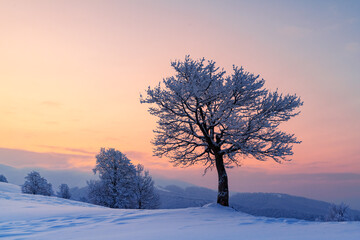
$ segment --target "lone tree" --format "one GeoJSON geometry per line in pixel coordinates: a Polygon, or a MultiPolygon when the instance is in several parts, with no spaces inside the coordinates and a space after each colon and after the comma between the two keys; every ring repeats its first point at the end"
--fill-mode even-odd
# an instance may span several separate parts
{"type": "Polygon", "coordinates": [[[278,129],[279,124],[299,114],[296,110],[303,103],[297,95],[283,95],[276,92],[271,92],[264,88],[264,80],[253,74],[247,72],[241,67],[233,66],[233,74],[226,76],[225,70],[219,70],[214,61],[194,60],[187,56],[184,61],[175,61],[170,64],[176,71],[175,75],[164,79],[163,83],[153,88],[147,88],[146,97],[141,96],[141,103],[147,103],[152,104],[149,110],[150,114],[158,117],[158,124],[153,142],[155,146],[154,151],[155,156],[167,156],[175,166],[181,165],[188,166],[198,163],[206,165],[206,170],[215,166],[218,174],[218,195],[217,202],[222,205],[228,206],[229,191],[226,167],[239,166],[241,158],[250,157],[263,161],[267,159],[272,159],[278,162],[293,154],[291,144],[300,143],[293,134],[288,134],[278,129]]]}

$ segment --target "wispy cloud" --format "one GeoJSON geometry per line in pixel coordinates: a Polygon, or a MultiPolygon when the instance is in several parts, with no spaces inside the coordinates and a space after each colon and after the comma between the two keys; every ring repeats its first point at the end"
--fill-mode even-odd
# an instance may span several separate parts
{"type": "Polygon", "coordinates": [[[90,151],[84,149],[76,148],[72,148],[56,146],[44,145],[39,145],[37,146],[49,149],[56,151],[61,151],[72,152],[78,154],[84,154],[94,156],[98,153],[90,151]]]}
{"type": "Polygon", "coordinates": [[[46,121],[45,124],[50,125],[57,125],[60,123],[56,121],[46,121]]]}
{"type": "Polygon", "coordinates": [[[45,101],[41,102],[41,105],[54,108],[59,108],[61,105],[61,103],[54,101],[45,101]]]}
{"type": "Polygon", "coordinates": [[[167,159],[161,159],[157,157],[152,156],[152,154],[138,151],[126,151],[125,153],[128,158],[137,162],[137,163],[144,164],[146,168],[165,168],[165,169],[171,166],[172,166],[168,161],[167,159]]]}
{"type": "Polygon", "coordinates": [[[15,149],[0,148],[0,163],[9,165],[15,167],[40,167],[52,169],[71,169],[75,168],[82,169],[91,169],[94,165],[94,156],[89,156],[77,154],[73,154],[53,153],[52,152],[44,153],[35,152],[23,150],[15,149]]]}

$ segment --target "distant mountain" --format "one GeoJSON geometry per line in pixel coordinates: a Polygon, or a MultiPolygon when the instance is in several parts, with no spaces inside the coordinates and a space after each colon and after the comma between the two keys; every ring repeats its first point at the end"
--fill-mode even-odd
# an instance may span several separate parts
{"type": "MultiPolygon", "coordinates": [[[[81,188],[88,185],[85,183],[89,180],[94,179],[94,180],[98,179],[98,175],[96,175],[91,171],[67,170],[51,170],[43,168],[33,167],[35,168],[17,168],[2,164],[0,164],[0,174],[2,174],[7,178],[8,182],[13,184],[22,185],[25,181],[25,177],[29,172],[34,171],[38,171],[42,177],[46,178],[53,186],[55,192],[60,184],[65,183],[69,185],[69,187],[76,187],[81,188]]],[[[185,187],[196,186],[189,183],[174,179],[170,179],[154,176],[152,176],[156,184],[164,186],[169,185],[174,185],[179,186],[185,188],[185,187]]]]}
{"type": "MultiPolygon", "coordinates": [[[[314,200],[302,197],[292,196],[287,194],[271,193],[236,193],[230,197],[230,206],[239,211],[257,216],[262,216],[278,218],[294,218],[315,221],[323,221],[328,213],[332,204],[322,201],[314,200]]],[[[160,208],[178,208],[197,207],[216,201],[217,192],[206,188],[198,187],[188,187],[184,189],[174,185],[170,185],[162,188],[157,188],[161,202],[160,208]]],[[[360,220],[360,211],[349,209],[349,214],[351,219],[360,220]]]]}
{"type": "MultiPolygon", "coordinates": [[[[315,221],[317,220],[322,221],[327,215],[332,204],[325,202],[286,194],[272,193],[237,193],[230,198],[231,205],[237,210],[257,216],[263,216],[279,218],[294,218],[315,221]]],[[[354,210],[349,210],[350,219],[360,219],[360,211],[354,210]]]]}
{"type": "Polygon", "coordinates": [[[55,192],[58,190],[58,186],[63,183],[67,183],[70,187],[77,186],[81,187],[86,186],[86,181],[92,179],[97,179],[97,176],[90,172],[86,172],[74,170],[48,170],[48,169],[33,167],[35,168],[16,168],[1,164],[0,165],[0,174],[4,174],[10,184],[11,183],[21,185],[25,182],[25,176],[32,171],[36,171],[40,173],[41,176],[47,179],[49,183],[51,183],[55,192]]]}
{"type": "Polygon", "coordinates": [[[215,202],[217,194],[215,191],[206,188],[198,187],[192,187],[182,188],[175,185],[170,185],[165,187],[157,187],[157,191],[160,197],[161,204],[159,208],[167,209],[182,208],[193,207],[197,207],[202,206],[208,203],[215,202]]]}

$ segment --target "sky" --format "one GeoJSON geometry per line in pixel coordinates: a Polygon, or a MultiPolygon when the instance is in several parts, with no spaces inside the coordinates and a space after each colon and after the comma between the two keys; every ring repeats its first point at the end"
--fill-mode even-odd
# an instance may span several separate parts
{"type": "Polygon", "coordinates": [[[48,169],[91,171],[95,164],[95,157],[101,147],[115,148],[125,153],[135,163],[141,163],[155,175],[177,179],[216,189],[216,174],[212,172],[203,177],[203,167],[175,168],[167,160],[153,157],[151,141],[157,120],[147,112],[147,105],[140,104],[139,97],[148,86],[154,86],[174,73],[170,65],[171,60],[183,59],[187,54],[196,59],[204,57],[213,60],[230,73],[232,65],[243,66],[245,70],[259,75],[266,80],[266,87],[283,93],[296,94],[304,101],[300,115],[283,125],[283,129],[296,135],[303,142],[294,147],[294,155],[291,162],[280,164],[271,161],[261,162],[251,159],[243,159],[241,168],[229,169],[230,191],[253,191],[283,192],[319,198],[336,198],[338,190],[348,199],[360,199],[360,64],[360,1],[150,1],[0,1],[0,164],[16,167],[40,167],[48,169]]]}

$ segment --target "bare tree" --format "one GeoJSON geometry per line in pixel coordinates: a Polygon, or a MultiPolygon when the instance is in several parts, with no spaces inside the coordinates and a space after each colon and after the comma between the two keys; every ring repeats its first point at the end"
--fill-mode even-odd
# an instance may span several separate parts
{"type": "Polygon", "coordinates": [[[152,104],[149,109],[149,113],[158,117],[158,126],[155,132],[156,136],[153,142],[155,146],[154,151],[155,156],[167,156],[175,166],[181,165],[188,166],[198,163],[206,165],[206,170],[215,166],[218,174],[218,195],[217,202],[222,205],[228,206],[229,191],[226,167],[239,166],[241,158],[250,157],[263,161],[267,159],[272,159],[278,162],[293,154],[292,149],[292,144],[299,143],[294,135],[283,132],[278,129],[280,123],[288,120],[298,114],[295,110],[302,105],[300,98],[295,95],[283,95],[276,92],[271,92],[264,88],[264,80],[257,75],[245,72],[243,68],[233,67],[233,73],[227,77],[225,70],[219,70],[214,61],[194,60],[187,56],[184,61],[175,61],[170,64],[175,69],[176,74],[163,80],[163,85],[159,85],[153,88],[147,88],[146,97],[141,97],[141,102],[152,104]]]}

